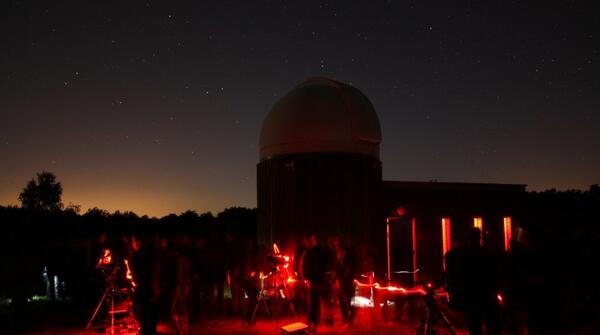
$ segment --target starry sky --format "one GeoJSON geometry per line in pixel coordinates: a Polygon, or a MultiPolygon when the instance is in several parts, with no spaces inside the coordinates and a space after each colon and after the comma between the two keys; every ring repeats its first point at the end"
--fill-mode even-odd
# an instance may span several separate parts
{"type": "Polygon", "coordinates": [[[0,10],[1,39],[0,66],[0,205],[18,204],[18,194],[28,180],[42,170],[54,172],[64,188],[63,202],[81,205],[83,211],[95,206],[109,210],[131,210],[141,215],[161,216],[190,209],[217,212],[228,206],[255,206],[259,134],[262,120],[272,105],[298,82],[309,76],[327,76],[353,85],[368,95],[378,112],[383,132],[382,152],[383,174],[386,180],[490,182],[528,184],[528,190],[587,188],[600,180],[600,21],[591,2],[558,1],[536,5],[523,1],[299,1],[126,1],[3,1],[0,10]]]}

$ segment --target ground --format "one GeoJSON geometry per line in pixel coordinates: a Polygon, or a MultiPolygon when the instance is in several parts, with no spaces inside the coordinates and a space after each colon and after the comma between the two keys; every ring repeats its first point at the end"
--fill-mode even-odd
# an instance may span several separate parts
{"type": "MultiPolygon", "coordinates": [[[[333,319],[333,324],[325,324],[318,326],[317,334],[349,334],[353,335],[370,334],[417,334],[425,312],[422,304],[415,304],[412,314],[407,304],[396,309],[394,305],[377,311],[372,308],[358,308],[355,322],[349,326],[341,323],[336,309],[332,310],[331,314],[323,313],[327,315],[331,315],[333,319]]],[[[305,322],[305,315],[299,315],[294,319],[290,314],[279,318],[260,315],[255,324],[250,324],[238,318],[221,318],[198,321],[193,323],[191,327],[191,335],[203,335],[236,334],[261,335],[270,334],[277,335],[281,334],[281,327],[294,322],[305,322]]],[[[54,325],[40,327],[36,330],[24,332],[28,335],[91,335],[104,333],[100,330],[85,330],[77,326],[59,326],[54,325]]],[[[459,334],[466,334],[464,323],[459,316],[441,307],[447,313],[457,329],[459,334]]],[[[167,335],[175,334],[174,329],[167,323],[161,323],[159,327],[159,334],[167,335]]],[[[450,334],[447,330],[443,328],[439,319],[435,326],[438,334],[450,334]]],[[[123,330],[114,334],[128,334],[127,330],[123,330]]]]}

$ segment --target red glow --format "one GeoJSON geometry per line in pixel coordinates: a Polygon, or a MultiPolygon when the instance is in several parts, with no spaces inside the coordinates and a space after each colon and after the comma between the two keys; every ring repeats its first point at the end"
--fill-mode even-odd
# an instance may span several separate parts
{"type": "Polygon", "coordinates": [[[391,284],[387,286],[382,286],[376,282],[372,284],[363,283],[357,280],[354,280],[355,285],[358,287],[375,288],[375,289],[400,294],[414,295],[415,294],[420,295],[420,294],[424,295],[425,291],[419,288],[411,288],[407,289],[403,287],[391,284]]]}
{"type": "MultiPolygon", "coordinates": [[[[445,255],[451,248],[451,223],[450,218],[448,218],[444,217],[443,219],[442,217],[442,257],[446,256],[445,255]]],[[[444,257],[443,265],[444,269],[446,268],[445,259],[444,257]]]]}
{"type": "Polygon", "coordinates": [[[396,210],[396,212],[399,216],[403,216],[405,213],[406,212],[404,207],[403,206],[399,206],[396,210]]]}
{"type": "Polygon", "coordinates": [[[413,217],[411,223],[412,242],[413,244],[413,282],[418,282],[418,276],[417,255],[417,245],[416,218],[413,217]]]}
{"type": "Polygon", "coordinates": [[[112,253],[109,249],[105,249],[103,250],[103,254],[100,258],[97,265],[100,266],[104,266],[112,264],[112,253]]]}
{"type": "Polygon", "coordinates": [[[498,293],[497,296],[497,297],[499,304],[503,304],[504,300],[503,302],[503,299],[502,295],[498,293]]]}
{"type": "Polygon", "coordinates": [[[126,267],[126,277],[131,283],[132,287],[134,287],[134,289],[137,285],[133,279],[133,276],[129,266],[128,260],[126,259],[125,258],[124,263],[126,267]]]}
{"type": "Polygon", "coordinates": [[[377,283],[369,284],[365,283],[361,283],[361,282],[355,279],[354,282],[358,287],[379,287],[379,284],[377,283]]]}
{"type": "Polygon", "coordinates": [[[503,219],[504,233],[504,250],[506,251],[510,251],[511,247],[510,242],[512,238],[512,218],[510,217],[504,217],[503,219]]]}
{"type": "Polygon", "coordinates": [[[387,222],[386,229],[386,233],[387,253],[387,276],[388,284],[391,280],[391,265],[390,252],[391,254],[390,247],[390,218],[387,218],[386,221],[387,222]]]}

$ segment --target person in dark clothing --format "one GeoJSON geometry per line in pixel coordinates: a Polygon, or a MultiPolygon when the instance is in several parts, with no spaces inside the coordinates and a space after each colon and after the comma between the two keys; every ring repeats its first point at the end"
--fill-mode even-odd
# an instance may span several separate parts
{"type": "Polygon", "coordinates": [[[189,257],[189,253],[191,241],[186,234],[182,234],[177,239],[174,247],[175,251],[176,272],[175,277],[175,285],[171,301],[171,310],[170,308],[171,317],[175,325],[176,333],[178,335],[185,335],[189,334],[189,296],[192,282],[191,271],[191,267],[189,257]]]}
{"type": "Polygon", "coordinates": [[[243,278],[243,272],[244,246],[239,243],[242,242],[236,239],[239,238],[230,233],[225,234],[225,244],[224,253],[226,268],[226,276],[227,284],[229,285],[231,294],[231,305],[228,314],[237,316],[242,314],[242,306],[244,301],[243,278]]]}
{"type": "Polygon", "coordinates": [[[490,335],[500,334],[499,315],[499,308],[497,298],[498,289],[497,280],[496,262],[491,253],[480,245],[480,241],[481,231],[477,228],[472,227],[467,231],[464,250],[461,256],[460,269],[462,270],[461,283],[461,288],[464,294],[464,308],[467,318],[469,334],[474,335],[482,334],[482,326],[485,321],[487,334],[490,335]]]}
{"type": "Polygon", "coordinates": [[[133,253],[131,261],[131,268],[136,286],[134,297],[135,308],[137,316],[140,322],[141,331],[141,335],[153,335],[157,333],[157,326],[159,318],[159,307],[160,287],[159,282],[160,264],[155,243],[150,238],[146,238],[139,246],[139,249],[133,253]]]}
{"type": "Polygon", "coordinates": [[[240,267],[241,271],[240,275],[241,279],[241,283],[243,290],[248,297],[246,306],[243,310],[245,321],[252,321],[252,317],[254,309],[257,303],[258,295],[260,290],[258,281],[260,269],[259,262],[258,250],[255,245],[254,240],[246,237],[244,253],[240,260],[240,267]]]}
{"type": "Polygon", "coordinates": [[[177,269],[177,255],[174,248],[174,236],[169,236],[169,238],[163,236],[159,239],[158,250],[158,254],[157,254],[161,268],[159,279],[160,290],[159,307],[160,320],[169,322],[171,319],[171,306],[176,289],[177,269]]]}
{"type": "Polygon", "coordinates": [[[354,317],[354,310],[350,303],[354,294],[355,257],[351,250],[343,244],[340,237],[337,236],[332,239],[332,243],[334,254],[332,277],[333,281],[334,292],[337,297],[342,317],[344,323],[349,323],[353,321],[354,317]]]}
{"type": "Polygon", "coordinates": [[[453,247],[444,255],[446,272],[445,270],[446,286],[446,290],[449,296],[449,306],[452,310],[461,311],[464,309],[463,302],[463,289],[462,287],[463,275],[461,267],[461,258],[462,252],[458,240],[454,240],[452,244],[453,247]]]}
{"type": "Polygon", "coordinates": [[[207,242],[204,237],[199,237],[196,241],[193,249],[191,266],[192,276],[192,291],[190,294],[192,302],[192,307],[191,316],[193,321],[204,318],[208,315],[209,307],[210,286],[208,282],[209,264],[209,252],[207,242]]]}
{"type": "Polygon", "coordinates": [[[321,307],[321,300],[324,294],[324,291],[327,284],[325,282],[326,262],[323,261],[325,257],[325,253],[318,245],[318,241],[315,235],[309,236],[307,248],[302,257],[300,265],[302,270],[302,275],[304,279],[308,280],[309,284],[309,305],[308,318],[307,322],[313,332],[315,330],[320,321],[321,307]]]}
{"type": "Polygon", "coordinates": [[[216,315],[222,316],[225,312],[224,299],[224,291],[227,278],[227,267],[225,253],[222,243],[221,237],[218,232],[212,232],[209,239],[208,258],[208,278],[207,278],[209,294],[209,310],[213,316],[216,315]]]}

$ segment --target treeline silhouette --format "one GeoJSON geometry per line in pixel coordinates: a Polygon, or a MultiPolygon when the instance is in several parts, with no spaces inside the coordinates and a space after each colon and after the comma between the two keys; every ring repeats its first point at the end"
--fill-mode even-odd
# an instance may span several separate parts
{"type": "MultiPolygon", "coordinates": [[[[69,306],[77,306],[79,326],[87,316],[103,288],[95,266],[102,247],[100,236],[106,236],[106,245],[118,245],[122,239],[146,234],[169,237],[185,234],[192,238],[233,235],[236,241],[256,239],[257,225],[257,210],[238,207],[228,208],[216,215],[191,211],[154,218],[126,211],[110,213],[95,207],[80,215],[76,205],[54,210],[0,206],[0,299],[11,298],[10,310],[16,311],[35,295],[44,295],[51,292],[49,299],[66,301],[69,306]],[[57,289],[45,287],[44,277],[58,277],[57,289]],[[51,296],[59,291],[59,297],[51,296]]],[[[539,323],[551,328],[553,322],[558,327],[572,329],[597,319],[600,305],[600,291],[597,284],[600,274],[597,264],[600,253],[600,186],[593,185],[587,190],[529,192],[522,205],[523,214],[518,223],[525,233],[513,246],[509,264],[519,276],[512,279],[516,282],[508,285],[514,287],[513,295],[517,304],[529,304],[518,308],[526,308],[539,323]]],[[[29,312],[29,316],[38,314],[29,312]]]]}
{"type": "Polygon", "coordinates": [[[600,315],[600,291],[597,286],[600,275],[600,269],[597,265],[600,252],[600,186],[592,185],[587,191],[573,190],[563,191],[549,190],[541,192],[528,192],[525,202],[522,207],[524,211],[522,220],[519,224],[526,232],[519,244],[514,242],[512,251],[509,255],[508,284],[511,289],[512,300],[507,307],[528,311],[528,321],[531,326],[530,331],[536,333],[561,333],[585,331],[582,327],[595,329],[592,333],[596,332],[600,325],[596,323],[600,315]]]}
{"type": "Polygon", "coordinates": [[[129,211],[112,213],[98,208],[93,208],[80,215],[76,206],[69,206],[63,210],[26,209],[14,206],[0,207],[0,301],[4,301],[4,308],[0,303],[0,317],[9,319],[23,312],[29,317],[41,317],[31,310],[31,297],[40,296],[45,300],[61,300],[75,307],[81,318],[86,318],[105,286],[99,273],[95,267],[103,248],[107,246],[117,249],[134,234],[138,237],[146,235],[161,236],[169,238],[182,234],[195,238],[231,234],[240,238],[256,238],[256,209],[237,207],[228,208],[214,216],[211,212],[199,213],[189,210],[179,214],[171,214],[160,218],[141,216],[129,211]],[[58,279],[55,288],[46,287],[54,276],[58,279]]]}

